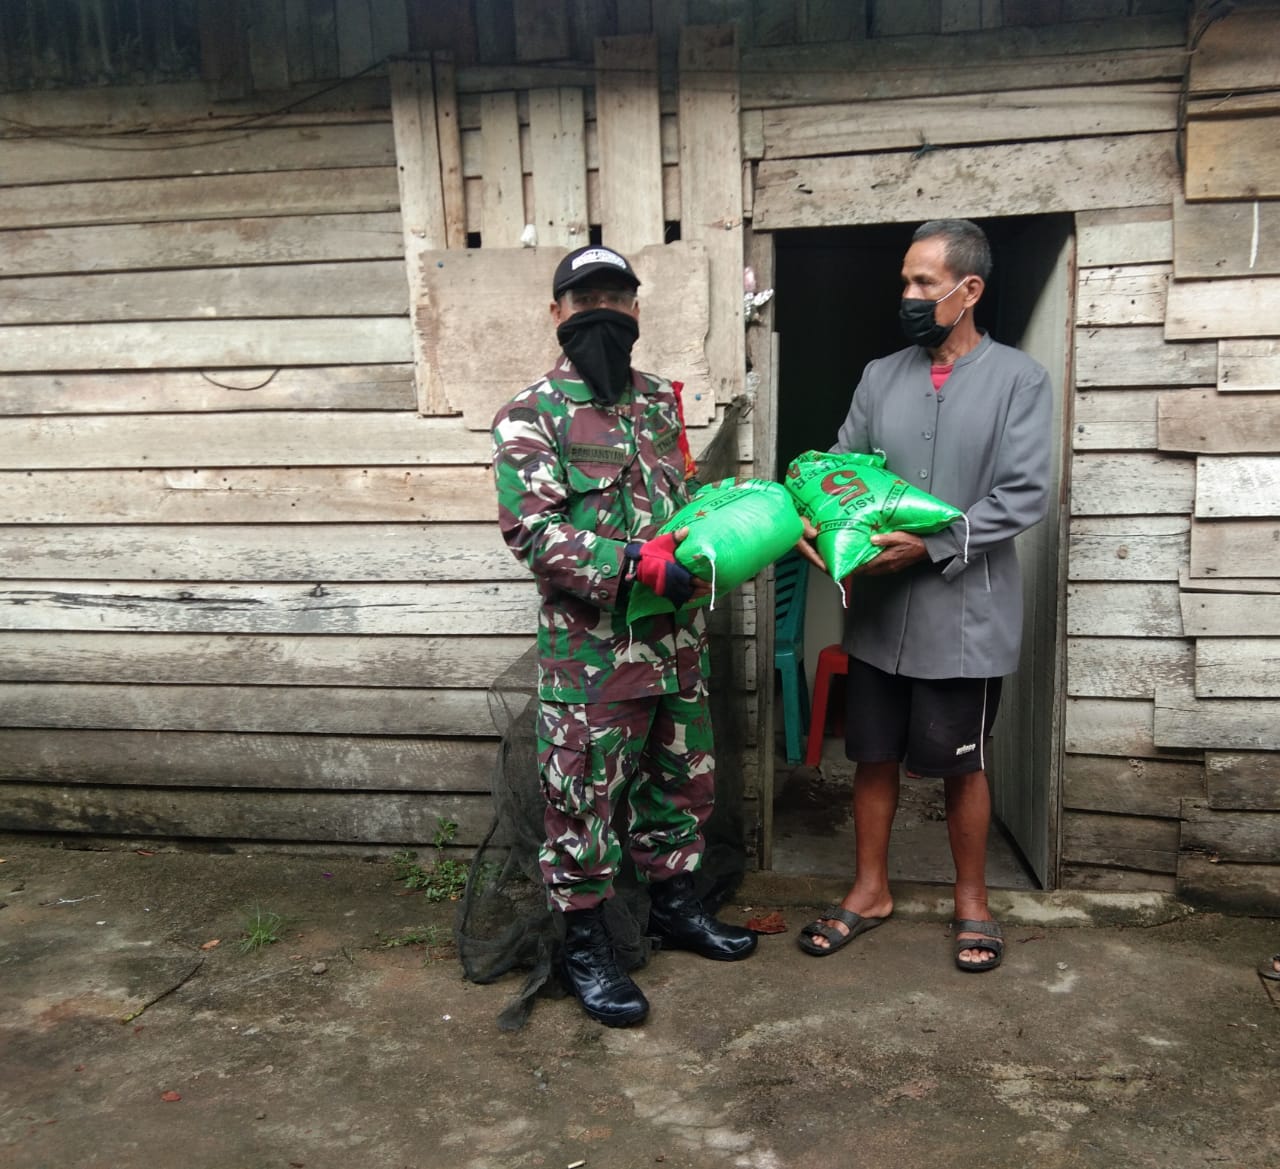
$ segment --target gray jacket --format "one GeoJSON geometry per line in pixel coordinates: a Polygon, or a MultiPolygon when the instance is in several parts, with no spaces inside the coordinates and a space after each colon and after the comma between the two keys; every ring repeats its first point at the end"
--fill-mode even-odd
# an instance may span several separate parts
{"type": "Polygon", "coordinates": [[[1051,463],[1052,387],[1046,370],[1031,358],[984,335],[978,347],[958,360],[939,393],[932,388],[929,353],[916,345],[867,364],[833,452],[885,452],[887,467],[905,480],[964,510],[967,520],[924,538],[931,559],[895,575],[854,577],[843,646],[850,654],[884,671],[922,678],[995,677],[1012,673],[1018,665],[1022,622],[1022,592],[1013,537],[1045,518],[1051,463]]]}

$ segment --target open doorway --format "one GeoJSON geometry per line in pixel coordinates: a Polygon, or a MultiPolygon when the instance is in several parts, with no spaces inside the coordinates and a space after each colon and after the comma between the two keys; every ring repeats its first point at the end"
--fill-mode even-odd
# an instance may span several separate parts
{"type": "MultiPolygon", "coordinates": [[[[901,265],[914,225],[788,230],[775,234],[775,327],[780,341],[776,409],[778,473],[799,453],[831,446],[865,363],[903,347],[897,318],[901,265]]],[[[1057,441],[1050,516],[1018,540],[1026,608],[1022,656],[1016,685],[1006,685],[996,726],[991,767],[996,823],[990,842],[988,877],[993,887],[1054,887],[1055,873],[1061,712],[1060,563],[1062,518],[1058,506],[1062,442],[1057,441]]],[[[997,340],[1028,352],[1049,370],[1056,392],[1055,426],[1060,440],[1069,378],[1074,241],[1071,215],[1044,215],[979,221],[991,240],[995,267],[975,319],[997,340]]],[[[853,766],[845,759],[839,720],[844,697],[837,684],[829,702],[827,732],[817,769],[786,762],[780,734],[774,760],[771,866],[779,872],[848,876],[853,870],[853,831],[850,808],[853,766]]],[[[949,883],[953,877],[939,782],[905,779],[891,850],[891,878],[949,883]]],[[[828,578],[811,573],[806,607],[804,656],[811,690],[820,650],[841,640],[842,611],[838,593],[828,578]]],[[[783,727],[784,711],[778,698],[774,726],[783,727]]]]}

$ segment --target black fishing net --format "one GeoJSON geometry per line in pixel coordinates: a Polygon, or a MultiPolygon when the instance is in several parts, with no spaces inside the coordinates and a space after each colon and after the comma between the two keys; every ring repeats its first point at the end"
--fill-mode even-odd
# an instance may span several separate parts
{"type": "MultiPolygon", "coordinates": [[[[490,983],[516,971],[525,971],[524,981],[498,1017],[499,1028],[514,1031],[524,1025],[538,995],[559,996],[565,993],[555,973],[564,919],[548,909],[537,856],[543,840],[543,802],[538,775],[535,724],[538,666],[534,646],[495,680],[487,694],[490,714],[500,738],[493,775],[494,819],[474,858],[458,911],[455,931],[464,977],[476,983],[490,983]]],[[[716,806],[704,832],[706,846],[695,888],[712,911],[733,893],[745,872],[746,850],[743,804],[742,744],[745,740],[741,703],[734,703],[729,679],[740,677],[745,640],[731,636],[741,621],[733,604],[721,604],[708,614],[711,669],[708,687],[717,748],[716,806]]],[[[647,962],[652,944],[646,933],[649,897],[625,861],[604,912],[621,966],[632,970],[647,962]]],[[[737,474],[738,426],[750,409],[748,400],[740,397],[727,408],[725,417],[698,458],[697,482],[708,483],[737,474]]],[[[626,839],[624,796],[614,830],[626,839]]]]}

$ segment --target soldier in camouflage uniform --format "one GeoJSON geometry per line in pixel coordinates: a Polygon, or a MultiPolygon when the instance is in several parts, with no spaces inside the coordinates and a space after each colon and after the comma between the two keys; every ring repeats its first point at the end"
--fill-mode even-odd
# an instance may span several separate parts
{"type": "Polygon", "coordinates": [[[614,1027],[641,1021],[649,1008],[643,993],[618,966],[601,911],[621,862],[622,847],[611,825],[616,796],[627,790],[628,852],[651,898],[650,930],[668,945],[726,961],[746,957],[756,946],[755,934],[712,918],[694,896],[691,874],[699,867],[714,791],[713,742],[706,687],[707,643],[701,610],[678,610],[626,623],[629,584],[640,580],[678,605],[710,589],[673,559],[680,533],[655,538],[656,531],[688,500],[686,480],[691,471],[677,390],[669,381],[631,369],[630,352],[638,333],[637,279],[625,257],[599,246],[577,249],[562,260],[554,275],[551,314],[563,352],[555,367],[502,408],[493,422],[494,464],[501,530],[512,552],[534,572],[542,599],[538,635],[540,661],[537,735],[547,837],[539,858],[551,908],[565,916],[562,974],[591,1016],[614,1027]]]}

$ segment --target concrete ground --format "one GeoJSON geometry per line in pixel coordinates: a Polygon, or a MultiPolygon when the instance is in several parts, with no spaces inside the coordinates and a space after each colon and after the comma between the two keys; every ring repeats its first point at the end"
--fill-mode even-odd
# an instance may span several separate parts
{"type": "Polygon", "coordinates": [[[722,916],[736,921],[777,909],[788,924],[747,962],[719,966],[682,953],[659,953],[637,977],[654,1004],[645,1026],[613,1032],[590,1022],[571,999],[540,1001],[523,1032],[499,1033],[494,1020],[520,979],[486,987],[464,983],[446,935],[452,911],[398,885],[388,863],[312,856],[71,851],[2,838],[0,843],[0,1165],[8,1169],[642,1169],[831,1169],[968,1165],[1185,1169],[1280,1166],[1280,983],[1262,983],[1258,960],[1280,948],[1280,922],[1190,913],[1163,898],[1000,892],[994,900],[1010,943],[1003,967],[987,975],[963,974],[950,965],[945,888],[900,885],[895,919],[829,958],[810,959],[795,947],[796,931],[844,882],[753,875],[722,916]],[[256,909],[284,916],[278,942],[241,950],[246,914],[256,909]]]}

